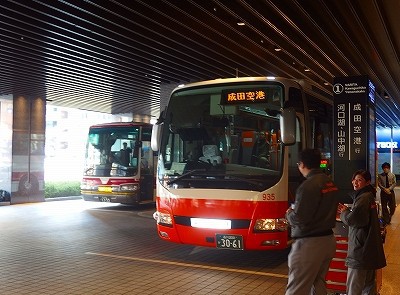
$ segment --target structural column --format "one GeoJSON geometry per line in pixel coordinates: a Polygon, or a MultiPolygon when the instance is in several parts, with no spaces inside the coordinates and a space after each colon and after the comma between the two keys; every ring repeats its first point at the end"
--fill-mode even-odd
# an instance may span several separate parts
{"type": "Polygon", "coordinates": [[[13,125],[12,148],[12,175],[11,198],[11,204],[30,202],[37,202],[44,201],[44,168],[45,148],[46,106],[46,99],[39,97],[31,97],[30,96],[13,96],[13,125]]]}

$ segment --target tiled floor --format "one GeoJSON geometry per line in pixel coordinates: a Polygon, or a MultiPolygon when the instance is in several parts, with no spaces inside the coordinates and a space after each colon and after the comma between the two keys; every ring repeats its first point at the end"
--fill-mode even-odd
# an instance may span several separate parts
{"type": "Polygon", "coordinates": [[[398,205],[393,218],[391,224],[387,226],[387,237],[384,245],[387,262],[387,266],[383,270],[382,286],[380,294],[383,295],[391,295],[400,294],[400,189],[398,186],[396,189],[396,199],[398,205]]]}
{"type": "Polygon", "coordinates": [[[35,295],[60,294],[225,294],[283,294],[287,280],[287,253],[229,251],[175,244],[162,241],[156,234],[155,222],[152,218],[153,208],[141,209],[124,209],[120,207],[91,208],[105,204],[76,201],[70,201],[24,204],[0,207],[0,295],[23,294],[35,295]]]}
{"type": "MultiPolygon", "coordinates": [[[[70,201],[24,204],[0,207],[0,295],[93,294],[253,294],[283,295],[287,281],[287,252],[253,252],[229,251],[180,245],[165,242],[157,238],[154,221],[151,216],[154,211],[152,207],[136,209],[77,200],[70,201]]],[[[397,211],[388,230],[385,248],[388,265],[383,271],[382,295],[391,295],[398,294],[400,289],[400,266],[399,252],[400,246],[400,210],[397,211]]],[[[400,196],[400,188],[396,194],[400,196]]]]}

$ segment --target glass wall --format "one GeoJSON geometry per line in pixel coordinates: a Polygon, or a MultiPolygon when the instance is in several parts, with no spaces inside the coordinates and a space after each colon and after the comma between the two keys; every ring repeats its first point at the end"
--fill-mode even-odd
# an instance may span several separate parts
{"type": "Polygon", "coordinates": [[[396,174],[398,179],[400,176],[400,128],[377,128],[377,140],[378,162],[378,171],[381,172],[381,167],[382,163],[387,162],[391,164],[391,168],[392,172],[396,174]]]}
{"type": "Polygon", "coordinates": [[[0,96],[0,203],[6,202],[10,202],[11,182],[11,176],[12,154],[12,131],[13,109],[13,105],[12,94],[7,96],[0,96]]]}

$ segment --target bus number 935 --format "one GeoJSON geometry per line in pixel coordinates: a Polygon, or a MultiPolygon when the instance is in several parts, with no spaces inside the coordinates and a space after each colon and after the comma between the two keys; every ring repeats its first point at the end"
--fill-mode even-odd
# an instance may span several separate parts
{"type": "Polygon", "coordinates": [[[275,199],[275,194],[273,193],[264,193],[262,196],[262,200],[265,201],[274,201],[275,199]]]}

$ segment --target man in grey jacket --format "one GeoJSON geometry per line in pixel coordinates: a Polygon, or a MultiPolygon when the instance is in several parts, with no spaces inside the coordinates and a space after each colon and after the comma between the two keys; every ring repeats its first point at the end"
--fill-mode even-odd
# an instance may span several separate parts
{"type": "Polygon", "coordinates": [[[327,294],[325,278],[328,271],[330,262],[334,256],[336,249],[336,241],[332,230],[335,226],[338,201],[338,189],[328,176],[319,168],[321,159],[321,155],[318,150],[310,149],[305,149],[300,154],[300,161],[298,165],[299,170],[306,179],[298,188],[296,192],[296,200],[293,208],[286,209],[286,217],[292,229],[292,236],[294,240],[291,251],[288,258],[289,274],[288,284],[286,290],[286,295],[303,295],[314,294],[318,295],[327,294]]]}

